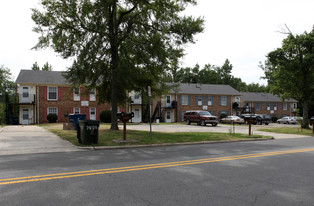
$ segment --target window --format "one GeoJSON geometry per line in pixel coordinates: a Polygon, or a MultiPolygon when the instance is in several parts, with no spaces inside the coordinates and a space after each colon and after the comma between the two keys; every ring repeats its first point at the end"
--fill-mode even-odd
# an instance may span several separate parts
{"type": "Polygon", "coordinates": [[[80,101],[80,88],[74,88],[74,101],[80,101]]]}
{"type": "Polygon", "coordinates": [[[207,99],[207,104],[208,106],[212,106],[214,102],[214,97],[210,96],[208,96],[207,99]]]}
{"type": "Polygon", "coordinates": [[[171,97],[172,96],[168,95],[166,97],[166,103],[169,104],[171,103],[171,97]]]}
{"type": "Polygon", "coordinates": [[[90,101],[96,101],[96,93],[95,89],[93,89],[89,91],[90,97],[90,101]]]}
{"type": "Polygon", "coordinates": [[[235,103],[236,101],[239,105],[240,103],[240,97],[236,96],[238,97],[235,97],[235,103]]]}
{"type": "Polygon", "coordinates": [[[202,96],[196,96],[197,105],[203,105],[203,100],[202,96]]]}
{"type": "Polygon", "coordinates": [[[227,106],[228,102],[228,97],[226,96],[220,96],[220,105],[223,106],[227,106]]]}
{"type": "Polygon", "coordinates": [[[57,100],[57,95],[58,97],[57,92],[57,87],[48,87],[48,100],[57,100]]]}
{"type": "Polygon", "coordinates": [[[283,110],[288,110],[288,103],[283,103],[283,110]]]}
{"type": "Polygon", "coordinates": [[[268,111],[271,110],[270,105],[270,103],[266,103],[266,108],[268,111]]]}
{"type": "Polygon", "coordinates": [[[261,110],[261,103],[255,103],[255,109],[257,110],[261,110]]]}
{"type": "Polygon", "coordinates": [[[293,103],[293,108],[296,109],[297,107],[297,103],[293,103]]]}
{"type": "Polygon", "coordinates": [[[139,94],[135,94],[134,96],[134,100],[139,100],[139,94]]]}
{"type": "Polygon", "coordinates": [[[47,114],[54,114],[58,115],[58,109],[55,107],[51,107],[49,108],[48,109],[47,114]]]}
{"type": "Polygon", "coordinates": [[[22,93],[23,97],[22,95],[23,98],[28,98],[29,96],[29,87],[23,87],[23,95],[22,93]]]}
{"type": "Polygon", "coordinates": [[[273,110],[278,110],[278,104],[277,103],[273,103],[273,110]]]}
{"type": "Polygon", "coordinates": [[[74,114],[80,114],[80,108],[79,107],[75,107],[74,110],[74,114]]]}
{"type": "Polygon", "coordinates": [[[189,100],[188,102],[189,98],[188,100],[188,95],[182,95],[181,97],[181,101],[182,105],[189,105],[189,100]]]}

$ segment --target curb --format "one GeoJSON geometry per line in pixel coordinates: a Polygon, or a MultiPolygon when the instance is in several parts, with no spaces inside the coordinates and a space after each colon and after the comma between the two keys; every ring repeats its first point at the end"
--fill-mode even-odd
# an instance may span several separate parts
{"type": "Polygon", "coordinates": [[[238,142],[257,141],[274,140],[274,137],[270,137],[272,138],[265,138],[253,139],[235,140],[229,140],[215,141],[211,141],[193,142],[175,143],[169,143],[157,144],[139,145],[135,145],[117,146],[97,146],[81,147],[77,147],[78,149],[87,150],[97,150],[116,149],[120,149],[139,148],[157,147],[168,146],[177,146],[188,145],[207,144],[228,143],[238,142]]]}

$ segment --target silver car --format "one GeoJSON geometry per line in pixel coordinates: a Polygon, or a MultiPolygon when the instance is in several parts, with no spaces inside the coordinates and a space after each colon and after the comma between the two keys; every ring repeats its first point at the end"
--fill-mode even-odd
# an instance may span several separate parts
{"type": "Polygon", "coordinates": [[[280,124],[280,123],[287,124],[296,124],[297,123],[297,119],[296,118],[287,116],[288,117],[284,117],[282,118],[277,120],[277,123],[280,124]]]}
{"type": "Polygon", "coordinates": [[[220,122],[223,123],[234,123],[243,124],[245,123],[244,119],[237,116],[228,116],[226,117],[221,119],[220,122]]]}

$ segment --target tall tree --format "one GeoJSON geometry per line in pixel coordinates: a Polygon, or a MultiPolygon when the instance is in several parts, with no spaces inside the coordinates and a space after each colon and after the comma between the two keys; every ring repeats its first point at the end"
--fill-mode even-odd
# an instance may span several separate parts
{"type": "Polygon", "coordinates": [[[42,70],[45,71],[52,71],[53,70],[51,65],[47,62],[43,65],[42,70]]]}
{"type": "Polygon", "coordinates": [[[12,88],[14,88],[14,83],[11,78],[11,73],[10,69],[4,66],[5,65],[0,65],[0,93],[3,94],[3,93],[12,91],[12,88]]]}
{"type": "Polygon", "coordinates": [[[275,94],[282,94],[282,98],[293,98],[299,101],[303,107],[303,118],[304,122],[303,127],[308,127],[308,121],[309,101],[313,98],[314,92],[314,29],[309,33],[305,32],[299,35],[294,35],[290,33],[287,38],[283,40],[282,47],[268,53],[265,65],[261,65],[261,66],[265,73],[265,77],[268,81],[271,91],[275,94]]]}
{"type": "Polygon", "coordinates": [[[40,68],[37,62],[35,62],[32,66],[32,70],[40,70],[40,68]]]}
{"type": "Polygon", "coordinates": [[[183,56],[184,43],[194,42],[194,35],[203,31],[203,19],[189,16],[183,16],[182,13],[188,4],[196,5],[196,0],[75,0],[41,0],[42,10],[33,9],[32,18],[36,24],[34,31],[40,34],[39,41],[34,48],[39,49],[50,46],[64,58],[72,57],[74,60],[73,64],[68,70],[66,77],[75,84],[87,83],[91,87],[96,87],[99,91],[100,102],[111,102],[112,108],[112,120],[111,129],[118,129],[116,114],[118,103],[126,101],[126,90],[134,90],[139,91],[149,85],[156,91],[158,83],[162,83],[166,76],[166,72],[170,69],[172,62],[183,56]]]}

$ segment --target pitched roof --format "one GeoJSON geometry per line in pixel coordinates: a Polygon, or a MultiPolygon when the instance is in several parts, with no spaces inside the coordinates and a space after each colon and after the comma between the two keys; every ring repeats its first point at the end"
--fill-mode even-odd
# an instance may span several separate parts
{"type": "Polygon", "coordinates": [[[16,80],[16,83],[19,84],[23,84],[27,83],[34,84],[70,84],[62,75],[63,72],[59,71],[50,71],[32,70],[21,70],[16,80]]]}
{"type": "MultiPolygon", "coordinates": [[[[195,84],[185,83],[182,83],[178,84],[178,89],[177,93],[182,94],[205,94],[224,95],[240,95],[240,93],[229,85],[225,85],[209,84],[195,84]]],[[[174,89],[172,89],[172,92],[175,93],[174,89]]]]}
{"type": "MultiPolygon", "coordinates": [[[[280,102],[284,101],[277,95],[274,95],[270,93],[264,93],[244,92],[240,92],[242,100],[246,102],[280,102]]],[[[296,100],[292,99],[286,99],[285,102],[297,102],[296,100]]]]}

